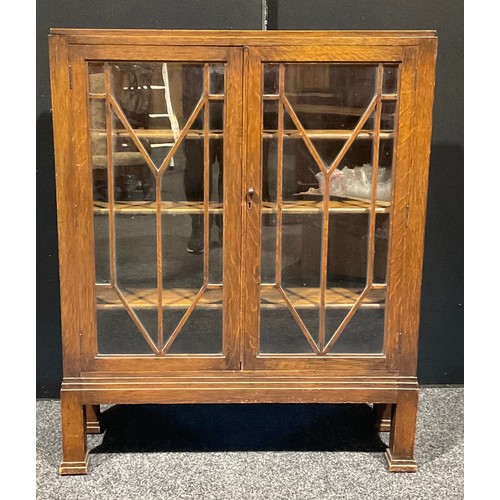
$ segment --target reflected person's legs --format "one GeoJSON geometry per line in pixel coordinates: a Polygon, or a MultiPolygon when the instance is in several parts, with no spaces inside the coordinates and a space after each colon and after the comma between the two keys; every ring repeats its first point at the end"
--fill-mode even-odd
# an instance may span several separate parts
{"type": "MultiPolygon", "coordinates": [[[[219,165],[217,180],[217,192],[218,200],[213,200],[213,193],[212,182],[210,186],[210,199],[213,201],[219,201],[222,205],[223,201],[223,141],[219,139],[210,140],[210,165],[213,166],[216,160],[219,165]]],[[[219,244],[222,245],[223,218],[221,213],[217,213],[214,217],[216,226],[218,227],[218,233],[219,244]]]]}
{"type": "MultiPolygon", "coordinates": [[[[196,201],[203,202],[204,196],[204,159],[203,142],[196,140],[188,140],[185,144],[186,167],[184,173],[184,186],[187,201],[196,201]]],[[[203,213],[191,214],[191,235],[188,241],[187,247],[187,251],[194,254],[198,254],[203,252],[203,238],[204,234],[203,229],[203,213]]],[[[209,159],[209,168],[217,161],[219,164],[219,171],[217,181],[217,186],[218,200],[222,202],[223,180],[223,145],[221,140],[210,140],[209,145],[210,150],[209,159]]],[[[210,225],[215,221],[218,228],[218,233],[219,241],[222,242],[222,214],[217,214],[210,217],[210,225]]],[[[209,189],[209,197],[213,202],[213,189],[211,179],[209,175],[210,182],[209,189]]]]}
{"type": "MultiPolygon", "coordinates": [[[[202,141],[194,140],[185,140],[185,147],[186,166],[184,172],[184,186],[187,201],[203,201],[203,166],[204,164],[203,145],[202,141]]],[[[198,254],[203,252],[203,213],[191,213],[191,235],[187,244],[187,251],[194,254],[198,254]]]]}

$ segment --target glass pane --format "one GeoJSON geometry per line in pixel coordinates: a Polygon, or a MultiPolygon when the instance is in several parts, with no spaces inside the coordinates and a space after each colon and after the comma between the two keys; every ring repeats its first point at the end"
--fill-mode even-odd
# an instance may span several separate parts
{"type": "MultiPolygon", "coordinates": [[[[97,308],[98,352],[102,354],[113,354],[117,353],[134,355],[139,354],[151,354],[152,350],[143,336],[139,333],[137,328],[127,311],[118,306],[113,309],[103,309],[97,308]]],[[[143,319],[156,313],[156,311],[142,311],[141,309],[140,314],[143,319]]]]}
{"type": "Polygon", "coordinates": [[[398,77],[398,65],[384,65],[383,79],[382,92],[385,94],[393,94],[397,93],[398,77]]]}
{"type": "Polygon", "coordinates": [[[321,255],[322,213],[310,214],[291,214],[283,213],[282,240],[281,287],[307,328],[311,336],[317,341],[319,334],[318,330],[319,312],[318,307],[310,308],[311,303],[317,306],[320,300],[320,267],[314,264],[321,262],[321,255]]]}
{"type": "Polygon", "coordinates": [[[394,131],[395,127],[396,103],[396,101],[382,101],[381,124],[381,131],[394,131]]]}
{"type": "Polygon", "coordinates": [[[264,95],[276,95],[278,92],[278,72],[279,64],[267,64],[264,66],[263,87],[263,91],[264,95]]]}
{"type": "Polygon", "coordinates": [[[157,308],[158,300],[155,292],[157,287],[156,264],[156,223],[154,214],[125,214],[117,213],[115,217],[116,245],[116,283],[118,289],[129,306],[144,326],[147,332],[155,344],[157,343],[158,327],[155,314],[152,319],[146,317],[142,309],[143,297],[148,295],[148,302],[153,308],[157,308]]]}
{"type": "Polygon", "coordinates": [[[324,169],[327,171],[330,169],[334,161],[337,157],[347,140],[332,138],[311,138],[311,142],[321,158],[324,169]]]}
{"type": "Polygon", "coordinates": [[[112,150],[114,181],[114,196],[117,207],[121,209],[130,204],[127,202],[144,202],[152,207],[151,202],[155,200],[155,180],[154,175],[150,168],[144,155],[139,151],[134,142],[120,120],[112,113],[111,120],[113,136],[112,145],[112,150]]]}
{"type": "Polygon", "coordinates": [[[203,105],[206,74],[211,93],[223,96],[225,64],[162,62],[89,63],[89,114],[94,190],[96,272],[99,352],[105,354],[209,354],[222,352],[222,204],[224,101],[215,99],[203,105]],[[108,77],[111,91],[110,95],[103,95],[108,77]],[[108,161],[108,143],[112,161],[108,161]]]}
{"type": "Polygon", "coordinates": [[[277,219],[276,215],[277,187],[276,183],[277,179],[276,165],[277,159],[277,142],[275,138],[264,138],[263,143],[263,159],[262,208],[262,241],[261,250],[262,254],[261,259],[261,283],[275,283],[276,239],[276,227],[277,219]]]}
{"type": "Polygon", "coordinates": [[[368,259],[368,244],[369,214],[352,214],[339,213],[330,215],[330,225],[328,239],[328,262],[327,266],[328,288],[334,289],[336,288],[349,289],[358,295],[363,289],[366,283],[366,275],[368,259]]]}
{"type": "Polygon", "coordinates": [[[94,212],[94,242],[96,283],[110,283],[109,257],[109,214],[107,210],[108,192],[107,147],[106,138],[106,113],[104,100],[89,100],[89,120],[90,124],[91,156],[93,187],[93,198],[96,209],[94,212]]]}
{"type": "Polygon", "coordinates": [[[380,83],[376,64],[291,64],[282,64],[284,72],[284,92],[280,96],[278,78],[280,65],[264,65],[264,93],[275,92],[276,98],[263,100],[262,212],[260,352],[321,354],[346,353],[379,353],[383,351],[384,316],[387,272],[388,242],[390,220],[391,180],[397,101],[392,97],[377,105],[375,100],[380,83]],[[377,161],[377,181],[373,182],[373,160],[377,161]],[[280,115],[282,119],[283,137],[278,134],[280,115]],[[267,82],[275,81],[274,87],[266,91],[267,82]],[[372,206],[372,192],[375,188],[375,202],[372,206]],[[361,131],[353,136],[355,127],[361,131]],[[380,136],[375,135],[380,126],[380,136]]]}
{"type": "Polygon", "coordinates": [[[310,351],[310,347],[306,339],[283,299],[276,297],[269,306],[266,303],[267,294],[263,293],[262,296],[263,304],[261,304],[260,319],[260,353],[302,353],[310,351]]]}
{"type": "MultiPolygon", "coordinates": [[[[111,65],[111,84],[113,96],[123,112],[131,128],[135,130],[141,142],[158,169],[161,165],[177,140],[182,130],[193,113],[203,94],[204,64],[190,64],[174,62],[164,63],[119,63],[111,65]]],[[[200,114],[191,128],[201,133],[203,125],[200,114]]]]}
{"type": "Polygon", "coordinates": [[[316,130],[352,130],[355,126],[373,98],[376,87],[376,65],[357,64],[306,63],[308,64],[285,64],[285,94],[304,128],[316,130]]]}
{"type": "Polygon", "coordinates": [[[211,284],[222,284],[222,252],[223,230],[223,216],[222,212],[223,194],[224,143],[222,133],[224,126],[224,102],[211,102],[209,108],[210,137],[209,146],[209,179],[208,198],[210,202],[209,235],[209,271],[208,282],[211,284]]]}
{"type": "Polygon", "coordinates": [[[94,94],[101,94],[105,92],[105,82],[104,63],[88,63],[89,88],[89,93],[94,94]]]}
{"type": "MultiPolygon", "coordinates": [[[[206,308],[202,305],[195,308],[169,350],[169,354],[218,354],[222,353],[222,310],[220,306],[216,308],[206,308]]],[[[180,311],[168,311],[165,313],[168,330],[171,324],[177,325],[186,311],[182,310],[180,311]]]]}
{"type": "Polygon", "coordinates": [[[264,133],[266,138],[271,138],[271,136],[276,136],[278,127],[278,101],[274,100],[272,101],[264,101],[263,118],[263,125],[264,133]]]}
{"type": "Polygon", "coordinates": [[[375,226],[374,271],[374,283],[387,283],[386,275],[387,271],[388,253],[389,231],[390,215],[387,213],[383,214],[377,214],[375,226]]]}
{"type": "MultiPolygon", "coordinates": [[[[383,352],[384,329],[386,294],[386,290],[374,290],[368,293],[361,307],[355,312],[334,344],[330,351],[332,353],[366,353],[375,354],[383,352]]],[[[350,308],[327,308],[326,315],[326,319],[327,339],[330,339],[349,313],[350,308]]],[[[354,304],[351,300],[349,304],[354,304]]]]}
{"type": "Polygon", "coordinates": [[[224,64],[212,64],[210,67],[210,94],[219,94],[219,95],[224,93],[224,64]]]}
{"type": "Polygon", "coordinates": [[[377,196],[376,194],[377,202],[382,206],[390,206],[390,202],[392,198],[392,177],[393,157],[394,143],[393,139],[389,139],[385,140],[381,140],[379,146],[380,147],[379,154],[379,161],[377,187],[377,196]]]}

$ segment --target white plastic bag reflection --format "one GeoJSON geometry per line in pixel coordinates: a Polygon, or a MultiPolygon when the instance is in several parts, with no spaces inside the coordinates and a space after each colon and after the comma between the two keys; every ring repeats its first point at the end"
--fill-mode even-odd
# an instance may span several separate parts
{"type": "MultiPolygon", "coordinates": [[[[362,166],[357,166],[353,168],[344,167],[333,172],[330,178],[329,193],[332,196],[337,196],[368,199],[371,198],[372,182],[372,175],[373,169],[372,165],[367,163],[362,166]]],[[[377,200],[384,201],[390,201],[391,195],[391,180],[390,171],[384,167],[379,167],[377,177],[377,200]]],[[[319,182],[319,188],[322,195],[324,192],[324,177],[322,173],[318,173],[316,176],[319,182]]]]}

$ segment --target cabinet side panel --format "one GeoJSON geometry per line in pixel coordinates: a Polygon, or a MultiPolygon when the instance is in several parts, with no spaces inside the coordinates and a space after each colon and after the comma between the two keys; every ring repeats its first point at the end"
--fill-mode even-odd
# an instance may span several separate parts
{"type": "Polygon", "coordinates": [[[71,167],[72,161],[72,153],[70,128],[70,75],[68,61],[68,48],[65,38],[60,36],[51,36],[49,40],[50,54],[51,88],[53,113],[54,147],[56,170],[56,194],[58,221],[58,233],[61,303],[62,340],[63,348],[63,371],[65,377],[79,375],[79,354],[80,350],[78,324],[77,320],[79,313],[77,290],[75,284],[78,278],[78,249],[76,243],[76,220],[75,213],[76,201],[74,188],[75,182],[74,172],[71,167]]]}
{"type": "Polygon", "coordinates": [[[400,371],[402,375],[415,375],[417,367],[418,340],[420,307],[420,297],[422,277],[425,219],[432,124],[432,114],[435,80],[435,64],[437,52],[437,39],[420,41],[417,70],[416,89],[415,127],[414,134],[412,172],[408,196],[408,216],[405,255],[405,298],[401,328],[402,333],[400,347],[400,371]]]}

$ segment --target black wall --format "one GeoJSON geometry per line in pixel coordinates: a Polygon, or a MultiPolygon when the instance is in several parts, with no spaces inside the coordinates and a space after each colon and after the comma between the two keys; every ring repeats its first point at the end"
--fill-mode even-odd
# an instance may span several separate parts
{"type": "MultiPolygon", "coordinates": [[[[438,63],[425,254],[420,341],[419,376],[421,382],[427,384],[463,383],[463,60],[463,4],[454,0],[418,0],[275,0],[268,0],[268,29],[437,29],[439,38],[438,63]]],[[[37,396],[42,397],[57,397],[62,374],[55,195],[47,35],[50,27],[126,28],[259,29],[263,26],[261,0],[149,0],[145,2],[134,0],[81,0],[75,3],[64,0],[39,0],[37,4],[37,331],[37,396]]]]}

